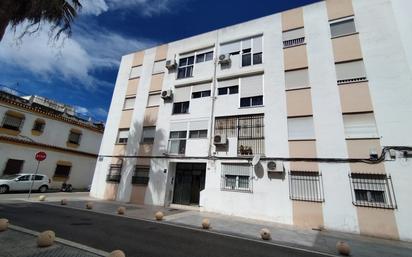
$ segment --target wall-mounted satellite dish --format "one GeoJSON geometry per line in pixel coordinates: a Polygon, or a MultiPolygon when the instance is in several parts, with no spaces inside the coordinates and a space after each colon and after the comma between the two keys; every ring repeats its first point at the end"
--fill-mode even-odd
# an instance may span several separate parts
{"type": "Polygon", "coordinates": [[[255,166],[259,163],[261,156],[257,154],[257,155],[254,156],[252,160],[252,165],[255,166]]]}

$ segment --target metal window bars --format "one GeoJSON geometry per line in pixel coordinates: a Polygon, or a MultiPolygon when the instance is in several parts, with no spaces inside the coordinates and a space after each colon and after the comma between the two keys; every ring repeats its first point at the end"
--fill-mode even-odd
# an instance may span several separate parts
{"type": "Polygon", "coordinates": [[[253,192],[253,183],[252,168],[249,164],[231,163],[223,163],[221,167],[222,167],[221,176],[221,191],[228,191],[247,192],[249,193],[253,192]]]}
{"type": "Polygon", "coordinates": [[[299,37],[301,38],[290,39],[292,40],[287,40],[283,41],[284,48],[295,46],[301,45],[305,43],[305,37],[299,37]]]}
{"type": "Polygon", "coordinates": [[[289,195],[291,200],[301,201],[316,202],[324,202],[324,192],[323,185],[322,174],[318,172],[308,171],[290,171],[289,174],[289,195]]]}
{"type": "Polygon", "coordinates": [[[393,209],[397,209],[397,205],[392,182],[391,176],[388,176],[385,174],[357,173],[351,173],[349,177],[351,188],[352,201],[355,206],[359,206],[376,208],[393,209]]]}
{"type": "Polygon", "coordinates": [[[109,172],[106,177],[106,181],[108,182],[112,182],[119,183],[121,179],[121,174],[122,164],[111,164],[109,168],[109,172]]]}

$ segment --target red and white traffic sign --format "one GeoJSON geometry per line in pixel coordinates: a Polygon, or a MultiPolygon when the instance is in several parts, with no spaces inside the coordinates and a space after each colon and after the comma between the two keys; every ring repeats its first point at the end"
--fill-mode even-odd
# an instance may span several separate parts
{"type": "Polygon", "coordinates": [[[45,152],[39,151],[41,152],[37,152],[35,156],[35,159],[40,162],[40,161],[44,161],[46,159],[47,155],[45,152]]]}

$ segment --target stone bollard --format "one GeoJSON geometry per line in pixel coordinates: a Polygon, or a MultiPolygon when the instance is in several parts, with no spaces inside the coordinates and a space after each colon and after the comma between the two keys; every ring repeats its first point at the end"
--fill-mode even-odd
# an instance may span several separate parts
{"type": "Polygon", "coordinates": [[[350,248],[349,244],[343,241],[338,241],[336,245],[336,250],[337,248],[338,253],[344,256],[350,256],[351,249],[350,248]]]}
{"type": "Polygon", "coordinates": [[[119,250],[114,250],[116,251],[112,251],[108,256],[109,257],[125,257],[125,253],[123,251],[119,250]]]}
{"type": "Polygon", "coordinates": [[[91,202],[87,202],[86,205],[86,209],[87,209],[91,210],[93,207],[93,203],[91,202]]]}
{"type": "Polygon", "coordinates": [[[263,228],[260,232],[260,235],[263,240],[269,240],[271,239],[271,235],[269,230],[267,228],[263,228]]]}
{"type": "Polygon", "coordinates": [[[163,220],[164,215],[163,212],[159,211],[157,212],[156,212],[155,216],[156,220],[160,221],[163,220]]]}
{"type": "Polygon", "coordinates": [[[38,199],[40,200],[38,201],[45,201],[46,200],[46,196],[44,195],[40,195],[38,199]]]}
{"type": "Polygon", "coordinates": [[[7,219],[3,218],[1,218],[0,221],[0,232],[4,231],[8,229],[9,221],[7,219]]]}
{"type": "Polygon", "coordinates": [[[67,205],[67,199],[62,199],[61,201],[61,205],[67,205]]]}
{"type": "Polygon", "coordinates": [[[117,213],[120,215],[124,215],[125,214],[126,208],[122,206],[117,209],[117,213]]]}
{"type": "Polygon", "coordinates": [[[53,245],[55,238],[55,233],[52,231],[50,229],[39,234],[37,240],[37,245],[40,247],[47,247],[53,245]]]}
{"type": "Polygon", "coordinates": [[[205,229],[209,229],[210,227],[210,223],[209,219],[206,218],[202,220],[202,228],[205,229]]]}

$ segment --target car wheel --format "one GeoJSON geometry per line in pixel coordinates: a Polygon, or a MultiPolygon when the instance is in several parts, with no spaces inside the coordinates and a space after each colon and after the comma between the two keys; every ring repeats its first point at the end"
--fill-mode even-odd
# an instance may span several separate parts
{"type": "Polygon", "coordinates": [[[0,194],[2,194],[8,192],[9,188],[7,185],[1,185],[0,188],[0,194]]]}
{"type": "Polygon", "coordinates": [[[43,193],[47,191],[48,187],[46,186],[42,186],[39,188],[39,192],[43,193]]]}

